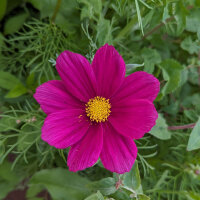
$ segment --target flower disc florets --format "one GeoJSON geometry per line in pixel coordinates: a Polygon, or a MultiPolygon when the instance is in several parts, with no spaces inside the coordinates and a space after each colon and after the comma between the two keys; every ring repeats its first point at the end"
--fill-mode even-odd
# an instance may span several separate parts
{"type": "Polygon", "coordinates": [[[86,113],[88,117],[89,117],[91,121],[102,122],[108,121],[107,120],[111,112],[111,105],[109,101],[110,100],[103,97],[97,96],[96,97],[89,99],[88,103],[86,105],[86,113]]]}

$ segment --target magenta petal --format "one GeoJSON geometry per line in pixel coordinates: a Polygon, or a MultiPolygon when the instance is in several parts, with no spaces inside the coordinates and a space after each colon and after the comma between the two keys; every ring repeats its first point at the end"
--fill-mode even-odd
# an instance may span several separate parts
{"type": "Polygon", "coordinates": [[[61,149],[66,148],[76,143],[84,136],[87,131],[89,127],[89,123],[84,115],[84,112],[80,109],[67,109],[69,110],[64,110],[49,114],[45,120],[44,124],[42,128],[42,139],[48,143],[50,145],[61,149]]]}
{"type": "Polygon", "coordinates": [[[113,172],[115,172],[121,174],[130,171],[136,159],[137,155],[137,148],[133,140],[129,138],[123,136],[119,134],[118,133],[109,123],[106,123],[105,126],[104,135],[103,146],[102,151],[100,157],[103,164],[105,168],[113,172]]]}
{"type": "Polygon", "coordinates": [[[88,99],[96,95],[96,81],[92,68],[90,64],[86,58],[79,54],[68,51],[63,51],[59,56],[56,61],[56,67],[59,74],[61,78],[64,82],[66,88],[72,95],[76,97],[80,100],[86,102],[88,101],[88,99]]]}
{"type": "Polygon", "coordinates": [[[102,149],[103,141],[103,131],[100,123],[96,125],[91,125],[83,139],[71,147],[68,157],[68,159],[67,163],[69,167],[69,170],[72,171],[76,172],[76,171],[85,169],[86,168],[90,167],[95,164],[99,157],[100,153],[102,149]]]}
{"type": "Polygon", "coordinates": [[[68,94],[64,86],[62,81],[58,80],[51,80],[53,81],[49,81],[41,85],[36,89],[36,94],[35,92],[34,97],[40,105],[43,111],[47,114],[49,114],[53,112],[56,112],[63,109],[74,108],[79,108],[81,107],[81,103],[75,98],[68,94]]]}
{"type": "Polygon", "coordinates": [[[160,88],[160,84],[157,78],[156,78],[152,75],[145,72],[139,71],[132,74],[125,78],[125,80],[119,90],[113,98],[113,101],[118,101],[126,99],[146,99],[150,101],[152,101],[155,99],[159,92],[160,88]]]}
{"type": "Polygon", "coordinates": [[[119,133],[123,135],[134,139],[138,139],[144,136],[144,134],[150,131],[151,129],[155,124],[158,117],[158,115],[153,103],[147,100],[143,99],[138,100],[130,99],[129,100],[123,99],[120,103],[112,104],[112,109],[111,114],[109,118],[109,120],[112,125],[119,133]]]}
{"type": "Polygon", "coordinates": [[[98,96],[102,96],[108,98],[111,96],[118,90],[122,83],[125,77],[125,64],[122,58],[112,45],[111,47],[107,44],[97,50],[93,60],[92,65],[97,81],[99,87],[98,88],[98,96]]]}

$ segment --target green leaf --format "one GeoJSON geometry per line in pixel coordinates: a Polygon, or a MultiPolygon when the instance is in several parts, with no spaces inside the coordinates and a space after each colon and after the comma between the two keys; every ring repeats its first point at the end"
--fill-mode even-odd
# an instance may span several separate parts
{"type": "Polygon", "coordinates": [[[172,13],[172,15],[168,15],[166,19],[165,17],[165,21],[168,18],[173,16],[173,20],[170,21],[165,24],[167,33],[171,36],[177,37],[181,35],[185,28],[186,24],[186,15],[187,11],[185,7],[181,1],[180,1],[174,4],[167,4],[170,6],[167,6],[168,10],[169,8],[168,13],[172,13]]]}
{"type": "MultiPolygon", "coordinates": [[[[134,199],[130,199],[130,192],[126,192],[128,191],[123,188],[120,188],[120,190],[118,190],[113,194],[110,196],[112,197],[111,200],[115,200],[115,199],[118,200],[132,200],[134,199]],[[113,197],[114,199],[112,199],[113,197]]],[[[108,198],[107,200],[109,200],[108,198]]]]}
{"type": "Polygon", "coordinates": [[[20,96],[26,93],[27,93],[28,89],[25,87],[24,86],[24,85],[20,83],[20,84],[17,85],[6,94],[5,98],[15,98],[20,96]]]}
{"type": "Polygon", "coordinates": [[[164,8],[163,12],[162,21],[165,22],[165,20],[169,18],[170,17],[169,10],[169,4],[167,4],[164,8]]]}
{"type": "Polygon", "coordinates": [[[189,36],[185,38],[181,43],[181,48],[185,50],[191,54],[195,54],[194,53],[198,54],[200,49],[200,47],[198,41],[192,41],[192,40],[191,36],[189,36]]]}
{"type": "Polygon", "coordinates": [[[88,187],[93,190],[98,191],[98,190],[104,195],[109,195],[114,193],[115,191],[116,193],[116,186],[115,188],[116,183],[114,178],[108,177],[109,178],[104,178],[99,181],[91,182],[93,183],[88,184],[88,187]]]}
{"type": "Polygon", "coordinates": [[[153,73],[155,65],[160,63],[161,61],[161,57],[159,53],[154,49],[148,48],[144,48],[142,51],[142,56],[144,60],[144,71],[145,71],[149,73],[153,73]]]}
{"type": "Polygon", "coordinates": [[[186,30],[192,32],[197,32],[199,27],[200,27],[200,9],[198,8],[199,9],[194,9],[190,10],[190,16],[189,14],[186,18],[186,30]]]}
{"type": "Polygon", "coordinates": [[[197,122],[190,135],[187,147],[187,150],[190,151],[195,150],[200,148],[200,117],[197,122]]]}
{"type": "Polygon", "coordinates": [[[102,194],[98,191],[97,193],[91,195],[84,200],[104,200],[104,198],[102,194]]]}
{"type": "Polygon", "coordinates": [[[78,2],[84,4],[83,8],[81,10],[81,20],[83,20],[85,18],[93,19],[97,19],[96,16],[100,16],[102,11],[102,1],[100,0],[78,0],[78,2]]]}
{"type": "Polygon", "coordinates": [[[138,0],[135,0],[136,11],[137,13],[138,23],[141,30],[143,36],[144,36],[144,32],[143,27],[141,14],[139,5],[138,0]]]}
{"type": "Polygon", "coordinates": [[[30,73],[26,80],[26,84],[29,89],[34,90],[37,86],[37,81],[35,81],[35,73],[31,73],[31,75],[30,73]]]}
{"type": "MultiPolygon", "coordinates": [[[[35,143],[36,138],[40,135],[40,131],[36,132],[34,132],[35,129],[30,125],[26,125],[21,128],[21,132],[18,137],[18,141],[24,141],[22,142],[18,142],[17,149],[20,152],[24,151],[25,149],[29,147],[34,143],[35,143]],[[30,132],[32,131],[35,133],[33,134],[28,134],[26,133],[30,132]]],[[[31,121],[33,119],[27,119],[31,121]]]]}
{"type": "Polygon", "coordinates": [[[4,88],[5,89],[11,90],[12,89],[17,85],[21,83],[17,78],[8,72],[0,71],[0,87],[4,88]]]}
{"type": "Polygon", "coordinates": [[[44,190],[44,187],[39,184],[37,185],[38,184],[34,185],[31,185],[28,189],[26,193],[26,197],[29,199],[31,199],[31,200],[35,197],[43,190],[44,190]]]}
{"type": "Polygon", "coordinates": [[[0,195],[0,199],[4,199],[4,198],[9,192],[13,190],[18,183],[22,180],[23,176],[22,176],[18,174],[14,171],[11,170],[11,163],[5,161],[1,164],[0,165],[0,195]]]}
{"type": "Polygon", "coordinates": [[[12,34],[16,32],[21,28],[28,17],[28,14],[24,12],[24,13],[19,14],[14,16],[14,17],[9,18],[6,22],[4,26],[4,32],[7,36],[7,34],[12,34]]]}
{"type": "Polygon", "coordinates": [[[171,138],[171,132],[168,131],[168,126],[166,122],[166,121],[160,113],[157,120],[156,119],[156,124],[151,130],[149,133],[157,138],[162,140],[166,140],[171,138]]]}
{"type": "MultiPolygon", "coordinates": [[[[74,24],[76,24],[79,19],[79,15],[78,14],[74,15],[77,9],[77,1],[66,0],[62,0],[61,3],[60,7],[57,13],[55,21],[55,24],[59,25],[64,31],[70,32],[74,31],[74,24]]],[[[37,9],[41,11],[40,12],[41,18],[45,18],[47,17],[51,18],[52,17],[54,13],[56,8],[57,0],[26,0],[29,2],[37,9]]]]}
{"type": "Polygon", "coordinates": [[[0,3],[0,22],[4,16],[6,12],[7,2],[7,0],[1,0],[0,3]]]}
{"type": "Polygon", "coordinates": [[[184,110],[184,115],[192,121],[197,121],[198,120],[198,116],[195,110],[184,110]]]}
{"type": "Polygon", "coordinates": [[[188,73],[189,71],[188,76],[188,78],[189,82],[195,85],[199,85],[199,81],[198,68],[196,67],[191,67],[193,68],[189,68],[188,73]]]}
{"type": "Polygon", "coordinates": [[[189,200],[199,200],[200,198],[200,194],[196,193],[192,191],[189,191],[185,192],[186,196],[188,199],[189,200]]]}
{"type": "Polygon", "coordinates": [[[139,170],[138,168],[138,164],[136,160],[130,172],[125,173],[124,176],[123,182],[124,186],[125,186],[133,190],[137,190],[139,187],[141,183],[139,170]]]}
{"type": "MultiPolygon", "coordinates": [[[[4,141],[2,140],[0,140],[0,157],[2,157],[5,152],[5,148],[4,141]]],[[[1,136],[1,135],[0,134],[0,136],[1,136]]]]}
{"type": "Polygon", "coordinates": [[[147,196],[143,194],[139,194],[138,196],[137,194],[137,199],[140,200],[150,200],[150,197],[147,196]]]}
{"type": "Polygon", "coordinates": [[[188,78],[188,69],[186,68],[184,68],[181,73],[180,87],[181,86],[182,86],[187,82],[188,78]]]}
{"type": "Polygon", "coordinates": [[[89,182],[88,180],[84,178],[79,176],[79,175],[62,168],[56,168],[52,169],[48,169],[42,170],[38,172],[34,175],[33,176],[30,181],[30,189],[32,186],[39,185],[47,189],[53,199],[58,200],[77,200],[85,198],[89,194],[89,190],[86,188],[86,184],[90,183],[89,182]]]}
{"type": "Polygon", "coordinates": [[[142,21],[143,19],[143,27],[144,27],[148,26],[151,21],[154,14],[155,14],[155,10],[153,9],[149,11],[145,16],[146,17],[143,17],[142,21]]]}
{"type": "Polygon", "coordinates": [[[31,3],[33,7],[39,10],[41,10],[43,5],[44,0],[43,1],[37,0],[25,0],[30,3],[31,3]]]}
{"type": "Polygon", "coordinates": [[[22,2],[23,4],[25,0],[7,0],[7,6],[6,13],[9,13],[15,9],[15,8],[20,7],[22,6],[22,2]]]}
{"type": "Polygon", "coordinates": [[[98,22],[97,29],[97,33],[96,38],[98,42],[98,46],[101,46],[105,44],[106,43],[112,43],[112,27],[110,21],[105,19],[101,17],[98,22]]]}
{"type": "Polygon", "coordinates": [[[32,197],[34,198],[29,198],[26,200],[46,200],[44,198],[46,197],[42,198],[44,197],[32,197]]]}
{"type": "Polygon", "coordinates": [[[168,94],[172,92],[176,89],[178,88],[180,82],[181,72],[183,70],[183,66],[177,61],[172,59],[167,59],[160,63],[159,66],[162,69],[164,78],[167,82],[163,88],[161,92],[164,95],[168,94]]]}
{"type": "Polygon", "coordinates": [[[199,41],[200,41],[200,27],[199,25],[197,32],[197,36],[199,41]]]}
{"type": "Polygon", "coordinates": [[[0,116],[0,132],[8,131],[9,130],[16,127],[17,125],[16,120],[13,118],[6,117],[2,117],[2,119],[0,116]]]}
{"type": "Polygon", "coordinates": [[[126,64],[126,75],[132,74],[134,71],[135,70],[140,67],[143,67],[144,65],[144,63],[140,64],[126,64]]]}

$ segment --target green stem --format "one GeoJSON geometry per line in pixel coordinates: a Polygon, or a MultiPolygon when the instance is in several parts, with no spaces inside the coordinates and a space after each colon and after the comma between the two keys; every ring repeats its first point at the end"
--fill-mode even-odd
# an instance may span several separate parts
{"type": "Polygon", "coordinates": [[[129,34],[134,25],[138,22],[137,15],[135,15],[131,20],[120,32],[117,36],[116,39],[119,40],[126,36],[128,34],[129,34]]]}
{"type": "Polygon", "coordinates": [[[61,1],[63,0],[57,0],[57,2],[53,15],[51,19],[51,23],[54,23],[58,12],[60,8],[61,4],[61,1]]]}

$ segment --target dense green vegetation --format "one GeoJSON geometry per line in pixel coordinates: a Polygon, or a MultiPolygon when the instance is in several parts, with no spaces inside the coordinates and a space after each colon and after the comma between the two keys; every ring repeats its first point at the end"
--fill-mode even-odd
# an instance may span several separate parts
{"type": "Polygon", "coordinates": [[[29,186],[26,195],[28,200],[38,200],[44,199],[36,195],[43,190],[47,190],[54,200],[104,200],[129,200],[133,199],[142,200],[200,200],[200,194],[200,89],[200,0],[73,0],[0,0],[0,6],[0,160],[0,199],[4,198],[12,189],[29,186]],[[130,172],[123,175],[114,174],[104,169],[100,161],[93,167],[77,173],[68,172],[66,162],[68,149],[59,150],[50,146],[40,139],[41,129],[45,115],[33,97],[36,87],[46,81],[59,78],[54,66],[57,55],[66,50],[77,52],[85,56],[91,61],[96,50],[106,43],[113,45],[124,58],[127,68],[127,75],[137,71],[145,71],[152,74],[160,80],[161,90],[155,102],[159,115],[156,126],[141,139],[136,141],[138,148],[138,154],[137,161],[130,172]]]}

